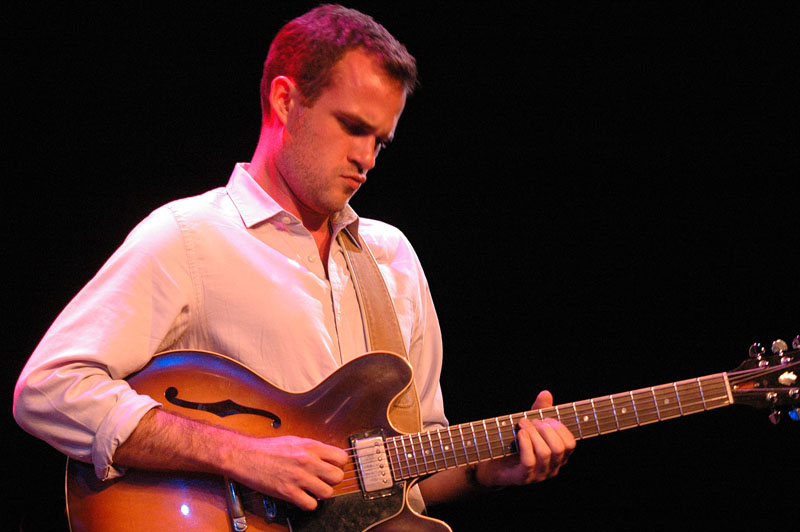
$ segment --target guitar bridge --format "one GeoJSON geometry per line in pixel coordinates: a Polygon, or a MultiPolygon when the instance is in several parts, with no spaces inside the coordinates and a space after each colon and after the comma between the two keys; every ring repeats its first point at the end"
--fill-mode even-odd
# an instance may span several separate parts
{"type": "Polygon", "coordinates": [[[355,465],[363,494],[366,499],[372,499],[389,496],[393,493],[392,488],[394,484],[381,430],[377,430],[350,436],[350,441],[355,457],[355,465]]]}

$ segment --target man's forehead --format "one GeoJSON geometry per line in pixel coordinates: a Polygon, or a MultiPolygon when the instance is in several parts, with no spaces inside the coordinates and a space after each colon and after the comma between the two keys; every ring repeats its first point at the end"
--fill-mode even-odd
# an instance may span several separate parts
{"type": "Polygon", "coordinates": [[[381,84],[395,87],[404,91],[403,83],[392,77],[384,67],[377,55],[361,47],[357,47],[348,51],[332,66],[330,76],[331,84],[346,84],[352,88],[356,88],[371,84],[381,84]]]}

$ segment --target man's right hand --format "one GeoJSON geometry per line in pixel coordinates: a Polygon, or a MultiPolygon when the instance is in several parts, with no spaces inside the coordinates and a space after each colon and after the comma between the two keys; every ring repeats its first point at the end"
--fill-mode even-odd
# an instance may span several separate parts
{"type": "Polygon", "coordinates": [[[314,440],[289,436],[268,438],[250,438],[249,448],[237,457],[232,455],[229,459],[236,462],[231,477],[260,492],[290,502],[304,510],[314,510],[317,506],[317,500],[330,498],[333,494],[333,486],[344,480],[343,468],[347,460],[347,453],[343,450],[314,440]]]}
{"type": "Polygon", "coordinates": [[[347,453],[341,449],[315,440],[290,436],[258,438],[177,416],[157,408],[146,413],[131,435],[114,453],[114,463],[127,467],[163,471],[187,471],[211,473],[226,476],[266,495],[273,496],[289,502],[304,510],[314,510],[317,506],[317,500],[329,498],[333,495],[333,486],[343,480],[343,468],[347,461],[347,453]]]}

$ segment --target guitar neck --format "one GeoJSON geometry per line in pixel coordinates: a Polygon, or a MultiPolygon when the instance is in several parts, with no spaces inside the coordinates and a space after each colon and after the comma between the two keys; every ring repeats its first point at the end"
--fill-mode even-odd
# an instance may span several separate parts
{"type": "Polygon", "coordinates": [[[516,453],[516,426],[521,419],[556,419],[565,425],[577,439],[583,439],[727,406],[733,403],[726,372],[575,402],[457,425],[429,431],[386,438],[385,442],[393,476],[397,481],[415,478],[452,468],[504,457],[516,453]]]}

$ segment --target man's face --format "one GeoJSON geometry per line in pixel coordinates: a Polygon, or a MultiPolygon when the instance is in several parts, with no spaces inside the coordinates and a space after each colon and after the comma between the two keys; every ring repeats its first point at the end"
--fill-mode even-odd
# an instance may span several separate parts
{"type": "Polygon", "coordinates": [[[388,76],[374,59],[361,50],[357,49],[348,52],[333,68],[332,82],[309,108],[295,103],[287,118],[282,147],[276,161],[277,169],[301,208],[317,214],[329,215],[342,209],[366,179],[367,172],[373,167],[380,148],[392,138],[406,99],[402,85],[388,76]]]}

